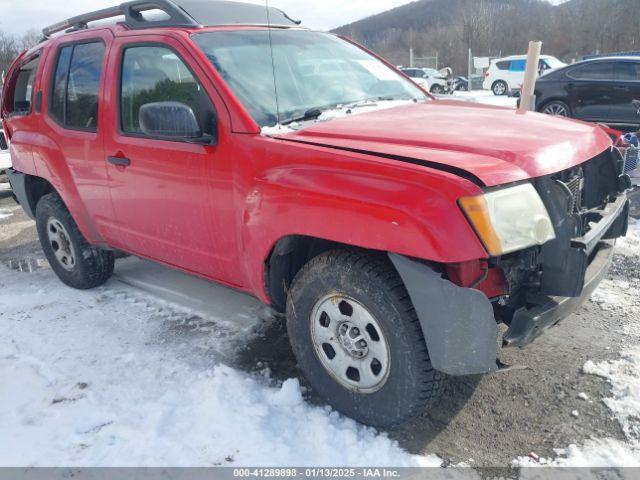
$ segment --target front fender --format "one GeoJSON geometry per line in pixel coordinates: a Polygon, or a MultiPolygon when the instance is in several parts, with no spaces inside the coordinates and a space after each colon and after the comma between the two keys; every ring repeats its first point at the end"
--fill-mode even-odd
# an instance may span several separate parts
{"type": "Polygon", "coordinates": [[[264,261],[278,240],[288,235],[303,235],[368,249],[391,252],[441,263],[458,262],[486,257],[486,252],[456,204],[456,198],[469,192],[460,185],[460,179],[434,175],[429,181],[418,175],[402,180],[389,175],[333,169],[322,166],[282,166],[271,169],[256,179],[246,198],[242,221],[241,242],[247,258],[246,273],[254,290],[263,300],[267,300],[263,279],[264,261]]]}

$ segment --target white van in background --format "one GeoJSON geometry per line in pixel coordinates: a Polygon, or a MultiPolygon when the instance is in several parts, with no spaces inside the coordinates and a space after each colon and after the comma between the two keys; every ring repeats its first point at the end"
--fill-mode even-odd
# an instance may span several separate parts
{"type": "MultiPolygon", "coordinates": [[[[526,67],[526,55],[516,55],[492,60],[488,69],[485,74],[483,88],[487,90],[492,90],[495,95],[506,95],[511,89],[520,88],[524,80],[524,75],[526,67]]],[[[566,66],[566,64],[552,56],[544,55],[540,57],[539,66],[539,71],[541,75],[549,71],[566,66]]]]}

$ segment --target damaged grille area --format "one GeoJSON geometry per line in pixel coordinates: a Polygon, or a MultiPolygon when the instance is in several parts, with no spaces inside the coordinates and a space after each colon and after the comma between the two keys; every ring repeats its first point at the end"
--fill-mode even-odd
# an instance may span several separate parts
{"type": "Polygon", "coordinates": [[[509,286],[509,294],[495,307],[497,316],[508,325],[516,311],[546,302],[549,297],[578,297],[582,293],[587,268],[599,249],[599,242],[622,235],[626,228],[623,221],[612,224],[604,234],[593,242],[586,242],[592,230],[598,235],[597,230],[603,226],[599,224],[611,204],[620,204],[625,190],[623,157],[615,150],[609,149],[578,166],[545,177],[537,178],[533,183],[548,212],[557,237],[540,247],[536,247],[504,256],[496,260],[496,266],[502,269],[509,286]]]}
{"type": "Polygon", "coordinates": [[[0,150],[6,150],[8,149],[8,145],[3,131],[1,129],[0,132],[0,150]]]}

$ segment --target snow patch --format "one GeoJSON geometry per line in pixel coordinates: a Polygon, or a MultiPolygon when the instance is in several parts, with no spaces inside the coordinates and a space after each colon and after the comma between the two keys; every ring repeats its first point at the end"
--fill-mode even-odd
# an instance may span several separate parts
{"type": "MultiPolygon", "coordinates": [[[[213,328],[208,332],[187,328],[184,315],[162,303],[160,308],[150,308],[149,302],[126,297],[132,289],[114,280],[94,291],[73,291],[59,282],[48,268],[24,275],[0,266],[0,388],[0,466],[210,466],[215,465],[294,466],[440,466],[443,462],[436,456],[415,456],[403,451],[395,441],[326,407],[308,404],[297,379],[288,379],[280,385],[259,375],[251,375],[228,366],[238,352],[228,346],[229,330],[213,328]]],[[[225,328],[234,318],[219,318],[225,328]]]]}
{"type": "Polygon", "coordinates": [[[0,209],[0,220],[3,220],[9,218],[14,214],[8,210],[4,209],[0,209]]]}

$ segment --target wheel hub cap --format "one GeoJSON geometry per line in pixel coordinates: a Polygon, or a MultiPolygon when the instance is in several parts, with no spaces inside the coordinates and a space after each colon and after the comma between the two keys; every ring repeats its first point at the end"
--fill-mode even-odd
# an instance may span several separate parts
{"type": "Polygon", "coordinates": [[[73,270],[75,268],[76,262],[75,250],[70,240],[70,236],[61,222],[54,218],[51,218],[47,223],[47,232],[48,240],[57,261],[63,268],[69,271],[73,270]]]}
{"type": "Polygon", "coordinates": [[[377,391],[386,383],[390,369],[390,350],[380,324],[371,312],[359,302],[347,296],[333,294],[321,298],[314,307],[311,317],[311,336],[314,349],[318,358],[325,369],[337,382],[347,389],[360,393],[372,393],[377,391]]]}

